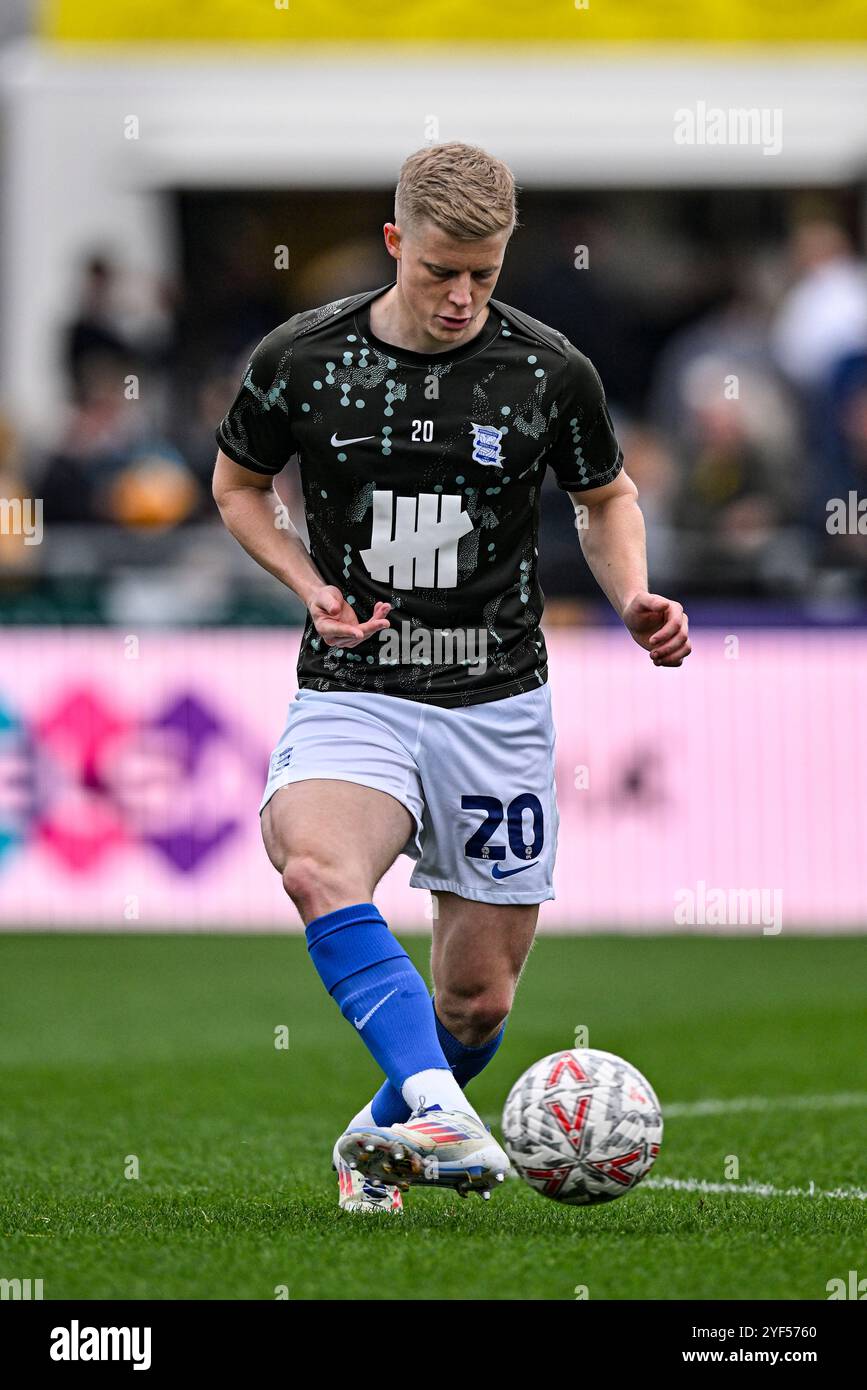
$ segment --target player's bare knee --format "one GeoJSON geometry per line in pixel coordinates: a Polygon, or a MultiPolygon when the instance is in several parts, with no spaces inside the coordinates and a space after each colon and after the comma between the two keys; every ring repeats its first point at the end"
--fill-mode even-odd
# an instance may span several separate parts
{"type": "Polygon", "coordinates": [[[281,876],[284,888],[287,894],[300,909],[302,903],[311,900],[321,892],[325,877],[324,867],[316,857],[308,854],[290,853],[286,857],[282,869],[281,876]]]}
{"type": "Polygon", "coordinates": [[[306,922],[340,907],[371,899],[369,887],[358,882],[341,866],[314,855],[293,853],[287,857],[281,875],[284,889],[306,922]]]}
{"type": "Polygon", "coordinates": [[[468,993],[436,993],[436,1011],[443,1025],[466,1046],[481,1046],[497,1033],[507,1017],[512,1005],[512,991],[497,986],[468,993]]]}

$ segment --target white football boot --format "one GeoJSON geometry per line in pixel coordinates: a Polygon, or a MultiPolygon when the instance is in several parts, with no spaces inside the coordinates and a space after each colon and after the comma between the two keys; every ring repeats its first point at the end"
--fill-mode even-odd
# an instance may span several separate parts
{"type": "Polygon", "coordinates": [[[351,1170],[383,1184],[396,1183],[405,1188],[405,1184],[452,1188],[464,1197],[474,1190],[487,1199],[492,1188],[503,1182],[510,1168],[508,1156],[484,1125],[474,1116],[460,1112],[445,1112],[438,1107],[417,1109],[405,1122],[387,1126],[356,1126],[338,1139],[336,1153],[351,1170]]]}
{"type": "Polygon", "coordinates": [[[351,1168],[338,1152],[339,1140],[334,1149],[333,1165],[337,1172],[339,1188],[339,1206],[342,1210],[357,1212],[379,1212],[402,1213],[403,1203],[400,1189],[395,1185],[378,1181],[358,1169],[351,1168]]]}

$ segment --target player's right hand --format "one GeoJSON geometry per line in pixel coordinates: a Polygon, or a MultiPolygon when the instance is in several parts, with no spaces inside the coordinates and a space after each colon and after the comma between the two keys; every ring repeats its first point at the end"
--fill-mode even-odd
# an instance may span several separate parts
{"type": "Polygon", "coordinates": [[[390,625],[386,616],[392,605],[382,601],[376,602],[371,618],[364,622],[360,622],[353,607],[348,603],[338,587],[329,585],[317,590],[308,603],[308,609],[316,629],[329,647],[354,647],[390,625]]]}

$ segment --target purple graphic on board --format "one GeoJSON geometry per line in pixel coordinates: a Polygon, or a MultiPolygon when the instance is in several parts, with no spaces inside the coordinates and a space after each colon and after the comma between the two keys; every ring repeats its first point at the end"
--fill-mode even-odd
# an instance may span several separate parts
{"type": "Polygon", "coordinates": [[[148,845],[178,874],[193,875],[240,835],[255,812],[267,769],[267,754],[199,694],[180,689],[147,718],[125,712],[104,691],[78,684],[57,693],[29,725],[9,708],[0,705],[0,868],[19,847],[38,841],[66,870],[86,874],[122,846],[148,845]]]}

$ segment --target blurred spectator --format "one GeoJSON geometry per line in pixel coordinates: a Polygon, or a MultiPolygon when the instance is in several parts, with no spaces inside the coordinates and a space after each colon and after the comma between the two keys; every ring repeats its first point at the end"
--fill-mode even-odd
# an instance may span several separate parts
{"type": "Polygon", "coordinates": [[[867,567],[867,535],[862,528],[867,528],[867,511],[862,516],[857,506],[867,500],[867,351],[843,356],[833,368],[824,398],[825,407],[820,426],[823,489],[818,508],[824,526],[822,560],[826,567],[836,570],[840,579],[840,570],[848,571],[851,576],[845,586],[850,592],[857,587],[857,580],[867,567]],[[849,529],[841,532],[838,528],[828,531],[829,505],[833,506],[845,503],[849,529]],[[850,501],[854,495],[855,501],[854,518],[850,501]]]}
{"type": "Polygon", "coordinates": [[[212,521],[214,509],[211,494],[211,481],[217,449],[214,433],[215,429],[238,390],[238,384],[255,343],[251,343],[239,356],[197,376],[190,372],[185,373],[183,388],[179,393],[183,406],[176,413],[172,438],[201,488],[201,504],[196,515],[202,520],[212,521]]]}
{"type": "Polygon", "coordinates": [[[772,378],[755,374],[744,382],[727,371],[730,362],[708,354],[695,360],[684,376],[684,424],[680,454],[681,478],[674,510],[684,582],[689,590],[713,596],[722,591],[748,596],[803,591],[809,576],[809,543],[801,522],[803,468],[772,378]]]}
{"type": "Polygon", "coordinates": [[[197,509],[204,489],[177,450],[149,426],[147,415],[119,389],[116,371],[102,356],[91,356],[81,373],[78,401],[71,407],[58,449],[48,457],[39,483],[47,525],[65,522],[111,522],[126,526],[172,526],[189,518],[197,509]]]}
{"type": "Polygon", "coordinates": [[[773,346],[778,361],[797,388],[802,416],[802,429],[810,459],[808,494],[812,529],[817,539],[819,562],[826,567],[850,569],[854,578],[845,585],[850,593],[860,585],[867,556],[867,540],[858,534],[830,535],[827,530],[828,504],[864,484],[859,445],[859,398],[864,386],[864,360],[867,353],[867,265],[856,253],[850,238],[841,226],[825,218],[801,222],[790,241],[789,257],[795,279],[782,300],[773,327],[773,346]]]}
{"type": "MultiPolygon", "coordinates": [[[[613,421],[632,478],[639,490],[640,503],[646,526],[648,564],[656,585],[662,589],[679,579],[678,542],[672,527],[672,506],[678,482],[678,475],[668,445],[663,436],[641,422],[627,418],[615,409],[613,421]]],[[[579,609],[570,604],[552,605],[547,599],[592,600],[598,591],[596,582],[580,554],[580,542],[573,505],[549,472],[543,481],[541,536],[539,552],[540,582],[546,598],[546,623],[578,621],[579,609]]]]}
{"type": "Polygon", "coordinates": [[[638,488],[639,500],[647,532],[647,556],[649,573],[653,575],[654,587],[666,592],[680,581],[682,569],[678,552],[679,543],[673,523],[673,510],[679,479],[670,443],[660,432],[638,421],[630,421],[618,426],[618,436],[628,463],[628,472],[638,488]]]}
{"type": "Polygon", "coordinates": [[[763,409],[752,411],[756,427],[768,430],[784,442],[794,443],[797,435],[796,423],[791,420],[791,402],[772,357],[769,334],[777,287],[760,253],[737,253],[731,259],[732,290],[723,302],[673,334],[655,359],[648,402],[650,414],[658,428],[683,447],[692,428],[688,395],[689,382],[695,380],[694,366],[698,361],[716,360],[720,395],[728,378],[736,378],[738,391],[748,400],[758,395],[763,409]],[[772,417],[766,420],[763,413],[773,395],[772,417]]]}
{"type": "Polygon", "coordinates": [[[795,230],[789,253],[795,274],[795,282],[783,298],[773,325],[772,342],[776,358],[784,372],[801,388],[808,392],[826,385],[836,363],[851,353],[867,350],[867,267],[855,253],[849,237],[842,227],[829,220],[805,222],[795,230]]]}
{"type": "Polygon", "coordinates": [[[87,383],[93,372],[111,373],[122,383],[124,374],[135,369],[136,359],[133,346],[122,331],[115,299],[116,272],[107,259],[100,255],[94,255],[87,262],[84,269],[80,301],[77,313],[66,331],[64,361],[74,400],[82,400],[87,391],[87,383]]]}

